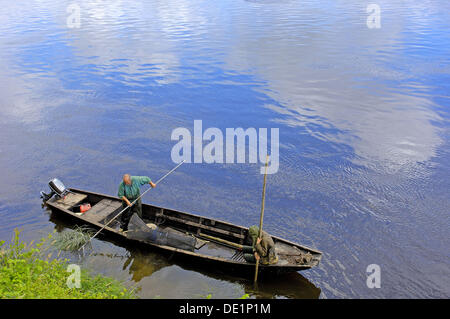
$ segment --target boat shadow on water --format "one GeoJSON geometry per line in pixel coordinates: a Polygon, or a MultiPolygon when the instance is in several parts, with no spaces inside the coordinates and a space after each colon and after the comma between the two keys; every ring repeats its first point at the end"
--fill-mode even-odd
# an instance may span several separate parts
{"type": "MultiPolygon", "coordinates": [[[[256,290],[251,276],[246,279],[241,276],[234,276],[216,269],[213,271],[208,267],[197,263],[193,264],[187,260],[175,258],[175,255],[161,251],[156,252],[152,249],[144,245],[140,246],[130,245],[125,241],[116,239],[109,236],[98,236],[102,241],[110,243],[127,251],[127,256],[120,256],[123,261],[120,267],[122,271],[127,271],[130,276],[132,281],[138,284],[144,279],[165,268],[173,266],[177,266],[184,270],[195,272],[212,279],[223,281],[241,286],[246,294],[258,298],[284,298],[307,299],[316,299],[320,297],[321,289],[316,286],[306,278],[297,272],[283,274],[276,277],[260,277],[256,290]]],[[[80,226],[84,223],[75,223],[69,217],[54,213],[51,209],[46,208],[49,215],[49,219],[55,226],[56,232],[61,232],[66,229],[73,229],[76,225],[80,226]]],[[[109,258],[113,257],[102,253],[95,253],[90,255],[98,256],[100,255],[109,258]]]]}

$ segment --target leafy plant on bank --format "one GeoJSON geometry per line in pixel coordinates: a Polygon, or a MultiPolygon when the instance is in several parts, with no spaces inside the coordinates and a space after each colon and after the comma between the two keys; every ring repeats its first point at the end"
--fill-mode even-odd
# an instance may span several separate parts
{"type": "Polygon", "coordinates": [[[97,299],[137,298],[135,294],[127,289],[118,281],[111,278],[100,275],[95,276],[91,274],[86,270],[82,269],[80,276],[81,288],[69,288],[67,281],[71,273],[67,272],[68,260],[50,259],[52,254],[48,252],[49,247],[48,242],[52,237],[52,233],[47,237],[42,239],[36,244],[22,242],[19,237],[20,232],[15,230],[12,240],[8,247],[5,247],[5,241],[0,241],[0,298],[30,298],[73,299],[71,298],[97,299]]]}

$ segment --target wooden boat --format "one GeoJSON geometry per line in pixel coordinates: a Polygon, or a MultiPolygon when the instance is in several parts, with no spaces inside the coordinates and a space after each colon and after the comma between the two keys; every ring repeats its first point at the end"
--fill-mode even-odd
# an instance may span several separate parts
{"type": "MultiPolygon", "coordinates": [[[[248,277],[255,269],[254,263],[247,263],[242,256],[238,258],[236,246],[246,244],[248,228],[218,220],[143,203],[142,212],[143,222],[156,224],[161,229],[195,237],[198,241],[193,252],[169,246],[156,244],[143,239],[130,238],[128,234],[120,231],[118,218],[105,227],[101,234],[110,238],[122,240],[131,245],[139,245],[170,254],[171,258],[187,259],[191,265],[203,266],[233,275],[248,277]]],[[[73,188],[69,188],[64,197],[55,196],[48,198],[44,198],[44,203],[55,213],[69,217],[78,224],[87,224],[96,229],[102,228],[122,210],[122,201],[116,197],[73,188]],[[75,212],[75,208],[82,203],[88,203],[92,208],[83,214],[75,212]]],[[[283,239],[272,235],[279,259],[276,264],[266,265],[260,264],[259,271],[261,275],[274,275],[305,270],[318,265],[321,259],[322,252],[283,239]]]]}

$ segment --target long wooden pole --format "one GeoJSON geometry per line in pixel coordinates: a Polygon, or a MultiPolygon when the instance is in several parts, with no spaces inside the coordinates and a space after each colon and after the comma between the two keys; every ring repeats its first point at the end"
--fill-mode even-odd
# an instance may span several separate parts
{"type": "MultiPolygon", "coordinates": [[[[269,157],[267,154],[266,159],[265,170],[263,186],[262,197],[261,210],[260,217],[260,221],[258,238],[261,238],[262,233],[263,221],[264,214],[265,200],[266,183],[267,175],[267,170],[269,157]]],[[[255,285],[257,282],[258,272],[259,262],[260,261],[256,260],[254,280],[255,285]]]]}
{"type": "Polygon", "coordinates": [[[202,237],[212,240],[213,241],[214,241],[225,244],[226,245],[231,246],[240,250],[242,250],[243,246],[244,245],[237,244],[233,242],[228,241],[223,239],[208,235],[201,233],[197,236],[202,237]]]}

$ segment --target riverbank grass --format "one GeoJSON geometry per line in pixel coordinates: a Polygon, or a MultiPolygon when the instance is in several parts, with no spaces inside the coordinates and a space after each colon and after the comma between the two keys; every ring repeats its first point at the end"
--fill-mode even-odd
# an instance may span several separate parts
{"type": "Polygon", "coordinates": [[[34,299],[109,299],[136,298],[135,294],[131,291],[124,287],[122,283],[114,279],[100,275],[93,275],[86,270],[81,269],[80,276],[80,288],[69,288],[68,281],[73,272],[68,272],[68,260],[51,259],[52,254],[47,252],[49,245],[46,245],[52,237],[52,233],[34,246],[33,242],[26,244],[19,239],[19,231],[15,230],[14,235],[10,244],[6,246],[4,241],[0,241],[0,298],[15,299],[19,298],[34,299]]]}

